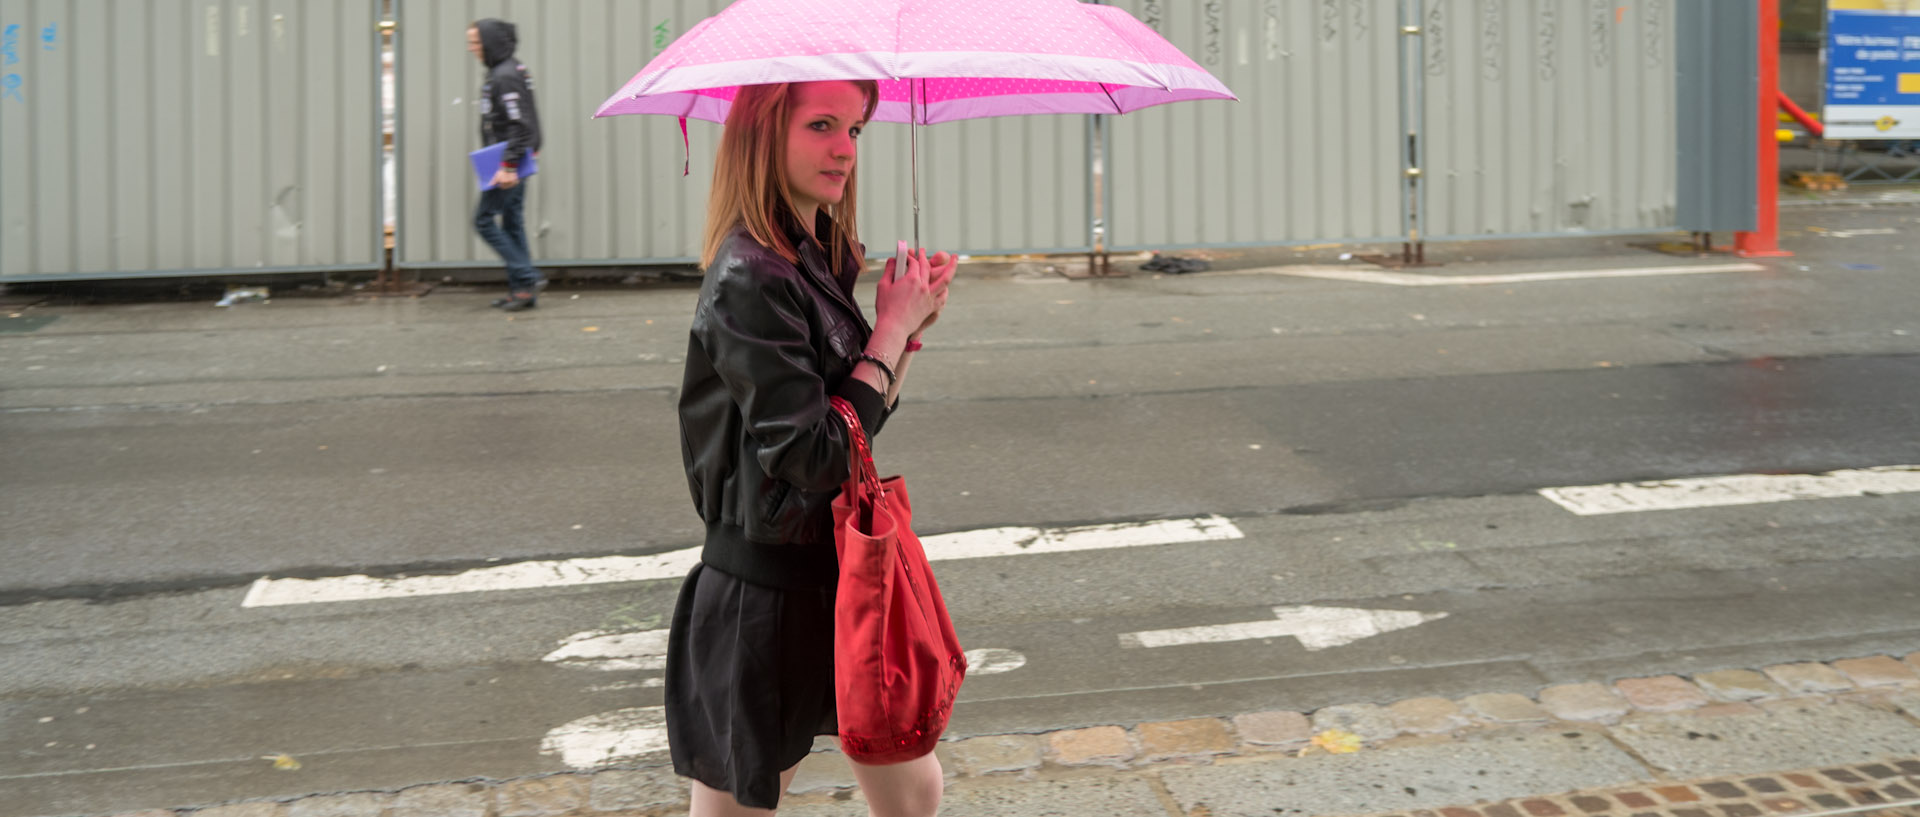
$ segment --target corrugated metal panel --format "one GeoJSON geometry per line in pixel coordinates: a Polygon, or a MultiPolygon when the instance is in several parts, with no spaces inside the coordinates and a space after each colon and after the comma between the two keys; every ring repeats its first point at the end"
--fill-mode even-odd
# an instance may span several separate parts
{"type": "MultiPolygon", "coordinates": [[[[1084,251],[1090,247],[1087,116],[1019,116],[938,124],[919,128],[921,243],[928,248],[978,254],[1084,251]]],[[[862,135],[860,146],[860,232],[872,255],[890,255],[894,240],[913,238],[909,128],[902,124],[878,123],[862,135]]]]}
{"type": "Polygon", "coordinates": [[[520,38],[517,54],[533,76],[543,131],[540,174],[528,183],[527,230],[536,264],[682,262],[697,254],[718,126],[691,120],[692,174],[683,178],[683,146],[678,124],[670,117],[636,116],[594,120],[588,118],[606,96],[687,28],[726,5],[722,0],[397,0],[398,111],[396,130],[399,195],[397,264],[410,267],[495,265],[499,259],[473,233],[471,213],[478,196],[465,155],[479,146],[478,113],[473,101],[484,78],[484,69],[466,50],[465,30],[476,18],[497,17],[516,23],[520,38]]]}
{"type": "Polygon", "coordinates": [[[19,78],[0,100],[0,280],[11,281],[374,268],[380,264],[377,0],[148,0],[0,1],[0,23],[11,46],[0,76],[19,78]]]}
{"type": "MultiPolygon", "coordinates": [[[[691,120],[692,173],[682,178],[683,146],[677,123],[670,117],[634,116],[588,119],[600,102],[674,38],[727,3],[611,0],[399,0],[399,262],[406,266],[489,266],[498,260],[472,233],[471,210],[478,198],[463,156],[478,146],[477,113],[471,103],[483,78],[481,66],[465,50],[464,30],[472,20],[493,15],[517,23],[522,40],[518,53],[534,77],[544,136],[540,175],[529,186],[528,231],[537,263],[548,266],[686,261],[698,254],[719,127],[691,120]]],[[[931,247],[981,253],[1084,248],[1087,244],[1085,117],[1022,117],[921,128],[922,241],[931,247]]],[[[861,233],[877,255],[912,231],[908,128],[883,122],[861,139],[861,233]]]]}
{"type": "Polygon", "coordinates": [[[1593,0],[1541,0],[1524,4],[1498,0],[1417,0],[1422,10],[1425,211],[1426,237],[1433,239],[1609,232],[1644,232],[1675,226],[1675,1],[1655,0],[1627,5],[1593,0]]]}
{"type": "Polygon", "coordinates": [[[1682,229],[1704,232],[1754,229],[1758,215],[1756,172],[1758,146],[1752,136],[1758,114],[1758,11],[1748,0],[1678,0],[1678,78],[1679,110],[1687,112],[1678,122],[1678,224],[1682,229]]]}
{"type": "Polygon", "coordinates": [[[1106,184],[1112,195],[1108,216],[1110,242],[1116,249],[1390,239],[1400,233],[1398,134],[1400,130],[1396,3],[1388,0],[1222,0],[1207,3],[1127,0],[1115,3],[1149,24],[1227,84],[1242,101],[1180,103],[1111,118],[1106,184]]]}

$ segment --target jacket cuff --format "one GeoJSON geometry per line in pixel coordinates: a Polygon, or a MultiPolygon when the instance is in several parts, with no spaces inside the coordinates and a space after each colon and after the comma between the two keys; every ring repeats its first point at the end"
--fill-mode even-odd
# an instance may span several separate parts
{"type": "Polygon", "coordinates": [[[870,385],[856,378],[847,377],[837,394],[850,403],[859,417],[862,427],[870,438],[877,432],[884,420],[885,410],[884,397],[870,385]]]}

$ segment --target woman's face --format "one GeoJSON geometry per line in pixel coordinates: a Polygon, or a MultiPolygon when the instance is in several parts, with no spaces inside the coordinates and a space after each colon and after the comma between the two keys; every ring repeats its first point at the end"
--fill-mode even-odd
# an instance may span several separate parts
{"type": "Polygon", "coordinates": [[[822,206],[839,203],[843,199],[856,156],[856,139],[866,124],[862,117],[866,108],[866,99],[859,87],[849,82],[813,82],[796,84],[790,91],[793,95],[787,138],[784,171],[789,192],[803,217],[810,218],[822,206]]]}

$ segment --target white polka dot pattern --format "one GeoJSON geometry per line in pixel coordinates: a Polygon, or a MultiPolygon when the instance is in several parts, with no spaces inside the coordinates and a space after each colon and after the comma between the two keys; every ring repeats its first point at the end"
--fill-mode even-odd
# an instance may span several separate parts
{"type": "Polygon", "coordinates": [[[1065,0],[738,0],[715,17],[702,21],[661,52],[595,114],[599,116],[627,113],[668,113],[723,117],[740,84],[854,78],[880,80],[883,112],[902,110],[908,100],[908,78],[921,89],[922,121],[1027,113],[1118,112],[1184,99],[1234,98],[1224,85],[1124,9],[1065,0]]]}

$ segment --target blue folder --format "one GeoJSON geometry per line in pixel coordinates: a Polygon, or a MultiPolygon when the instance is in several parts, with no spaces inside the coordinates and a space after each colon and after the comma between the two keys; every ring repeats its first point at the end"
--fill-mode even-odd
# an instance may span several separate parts
{"type": "MultiPolygon", "coordinates": [[[[493,177],[500,167],[508,143],[500,142],[482,148],[471,153],[470,158],[480,190],[484,191],[493,189],[493,177]]],[[[523,178],[536,174],[538,170],[537,159],[529,152],[525,161],[517,170],[519,175],[523,178]]]]}

